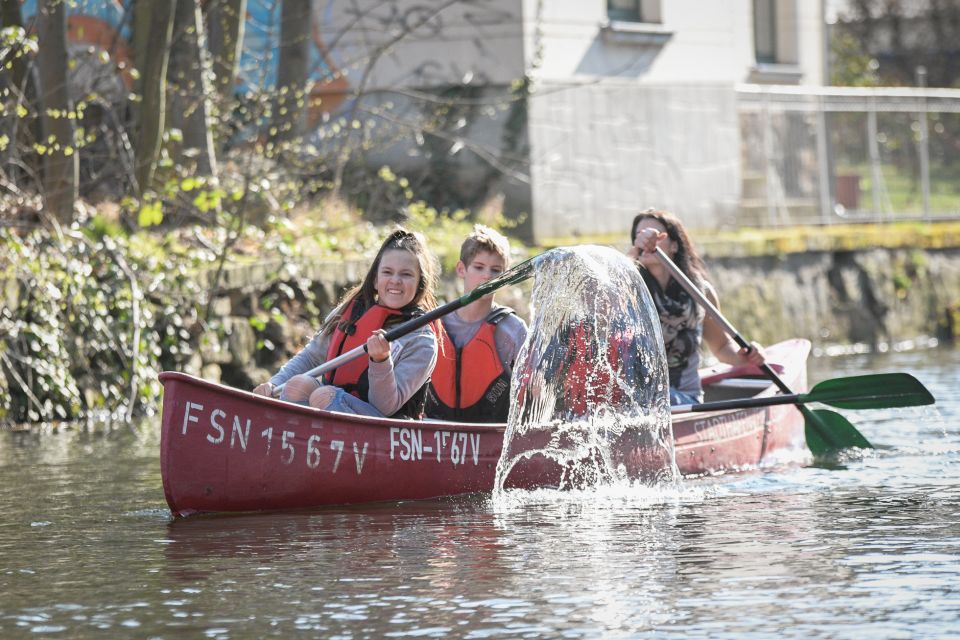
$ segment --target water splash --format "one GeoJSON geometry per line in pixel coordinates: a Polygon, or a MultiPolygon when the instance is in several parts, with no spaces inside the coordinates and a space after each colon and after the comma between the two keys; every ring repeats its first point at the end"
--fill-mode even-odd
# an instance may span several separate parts
{"type": "Polygon", "coordinates": [[[668,378],[658,317],[646,287],[632,262],[614,249],[594,246],[554,249],[538,260],[531,302],[532,318],[528,339],[517,359],[512,379],[516,399],[511,409],[495,485],[497,493],[512,486],[550,486],[568,490],[614,485],[656,485],[680,478],[674,458],[668,395],[668,378]]]}

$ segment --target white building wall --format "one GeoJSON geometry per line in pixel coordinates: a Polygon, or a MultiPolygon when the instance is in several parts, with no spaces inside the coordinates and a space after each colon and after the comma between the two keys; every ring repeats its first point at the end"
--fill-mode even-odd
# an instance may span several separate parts
{"type": "Polygon", "coordinates": [[[759,71],[754,54],[753,0],[662,0],[660,24],[609,23],[605,0],[524,0],[528,65],[537,81],[529,114],[534,237],[544,239],[581,234],[626,233],[633,215],[647,206],[671,210],[692,227],[715,228],[735,223],[741,188],[741,144],[734,86],[756,78],[817,84],[823,77],[820,2],[778,0],[778,48],[783,58],[759,71]]]}
{"type": "Polygon", "coordinates": [[[643,208],[654,207],[673,211],[694,228],[712,227],[732,222],[739,197],[740,183],[739,135],[733,87],[722,85],[655,86],[621,82],[575,85],[544,82],[531,101],[530,119],[531,173],[533,208],[533,234],[538,240],[600,233],[627,234],[632,217],[643,208]]]}
{"type": "Polygon", "coordinates": [[[522,32],[521,0],[313,0],[314,20],[321,38],[330,48],[329,58],[333,66],[346,73],[352,87],[364,80],[366,89],[379,90],[401,87],[425,88],[455,84],[508,84],[525,74],[522,32]]]}
{"type": "Polygon", "coordinates": [[[800,84],[809,85],[823,85],[829,83],[829,79],[825,77],[827,46],[824,3],[820,1],[806,0],[798,0],[797,9],[799,52],[798,64],[804,73],[800,84]]]}
{"type": "MultiPolygon", "coordinates": [[[[543,60],[535,72],[541,79],[560,80],[586,77],[632,79],[648,84],[739,83],[748,81],[755,65],[752,0],[661,0],[661,23],[639,26],[621,22],[622,30],[603,28],[608,24],[605,0],[523,0],[527,64],[532,65],[539,37],[543,60]],[[653,44],[660,37],[662,44],[653,44]]],[[[778,0],[779,29],[778,40],[786,50],[795,51],[795,58],[783,62],[798,66],[800,84],[821,84],[823,67],[822,14],[820,0],[778,0]]]]}
{"type": "MultiPolygon", "coordinates": [[[[528,74],[536,81],[528,112],[529,170],[513,171],[510,187],[531,201],[534,238],[538,239],[580,234],[621,233],[637,210],[650,206],[673,210],[694,227],[714,227],[734,222],[741,189],[740,142],[734,87],[742,82],[785,82],[819,85],[823,75],[822,0],[776,0],[778,59],[775,64],[757,65],[754,50],[753,0],[659,0],[659,24],[609,23],[606,0],[313,0],[324,41],[337,43],[329,57],[332,66],[345,72],[353,90],[362,84],[378,107],[393,102],[416,112],[418,97],[394,95],[394,89],[427,89],[468,83],[485,87],[482,95],[507,97],[510,84],[528,74]],[[415,26],[403,39],[396,37],[415,26]],[[521,184],[529,174],[529,188],[521,184]]],[[[451,157],[464,181],[488,175],[489,158],[505,151],[503,129],[507,111],[498,109],[485,124],[473,123],[458,132],[479,154],[466,158],[451,157]]],[[[421,162],[401,145],[384,150],[380,158],[400,167],[421,162]]]]}

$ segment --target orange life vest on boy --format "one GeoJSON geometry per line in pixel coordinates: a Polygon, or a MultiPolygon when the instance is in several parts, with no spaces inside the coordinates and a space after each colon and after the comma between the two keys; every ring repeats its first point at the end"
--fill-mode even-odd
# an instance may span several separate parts
{"type": "Polygon", "coordinates": [[[443,342],[427,393],[427,412],[430,417],[465,422],[506,422],[510,405],[510,376],[503,366],[496,348],[495,333],[497,324],[514,311],[510,308],[501,307],[491,312],[471,340],[461,348],[457,348],[445,330],[438,338],[443,342]]]}
{"type": "MultiPolygon", "coordinates": [[[[363,346],[375,330],[383,328],[387,324],[397,324],[394,320],[405,321],[424,313],[419,307],[408,308],[397,310],[375,304],[358,318],[353,319],[353,311],[356,301],[352,301],[344,310],[341,322],[337,323],[331,336],[326,359],[330,360],[357,347],[363,346]]],[[[323,383],[339,387],[364,401],[369,403],[368,357],[358,357],[325,374],[323,383]]],[[[425,383],[392,417],[406,417],[416,419],[422,417],[427,385],[425,383]]]]}

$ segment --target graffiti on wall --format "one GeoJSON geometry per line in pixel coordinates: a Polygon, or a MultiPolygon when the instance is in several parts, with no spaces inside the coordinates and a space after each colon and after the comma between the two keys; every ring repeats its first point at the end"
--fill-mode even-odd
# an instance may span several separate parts
{"type": "MultiPolygon", "coordinates": [[[[505,67],[502,31],[505,27],[515,29],[512,39],[519,42],[521,38],[521,17],[514,3],[503,0],[361,0],[348,3],[324,0],[316,22],[324,31],[327,41],[338,40],[336,63],[356,74],[362,74],[371,61],[379,62],[377,56],[382,52],[393,68],[383,76],[383,82],[392,86],[437,87],[465,84],[483,84],[494,79],[491,72],[505,67]],[[404,47],[393,47],[401,39],[404,47]]],[[[519,75],[523,70],[518,68],[513,75],[519,75]]]]}
{"type": "MultiPolygon", "coordinates": [[[[132,36],[132,0],[75,0],[67,5],[68,50],[76,62],[71,77],[71,92],[77,97],[93,93],[116,104],[122,101],[133,87],[132,36]],[[102,68],[105,60],[109,60],[113,74],[103,74],[102,68]]],[[[273,0],[248,0],[244,42],[235,83],[237,92],[267,89],[275,85],[280,33],[280,2],[273,0]]],[[[325,112],[336,112],[349,90],[349,82],[334,64],[321,36],[321,31],[314,22],[310,49],[311,63],[311,121],[317,122],[325,112]]],[[[25,0],[20,8],[25,23],[32,31],[37,11],[37,0],[25,0]]]]}
{"type": "MultiPolygon", "coordinates": [[[[425,87],[488,83],[493,80],[487,69],[496,67],[499,53],[490,30],[520,23],[520,16],[501,0],[358,0],[350,3],[342,0],[311,0],[312,15],[310,51],[310,122],[316,124],[324,115],[338,112],[348,106],[352,79],[360,76],[382,46],[382,53],[398,70],[391,78],[392,85],[425,87]],[[391,45],[402,40],[415,46],[426,41],[454,45],[461,54],[437,55],[437,47],[418,47],[414,55],[391,45]]],[[[77,63],[71,81],[76,97],[92,92],[112,102],[121,102],[133,87],[132,38],[133,0],[75,0],[67,4],[69,48],[77,63]],[[103,78],[102,67],[106,59],[112,66],[113,78],[103,78]]],[[[247,0],[244,41],[235,84],[238,94],[268,90],[275,85],[280,38],[281,0],[247,0]]],[[[21,12],[29,28],[36,16],[37,0],[23,0],[21,12]]]]}

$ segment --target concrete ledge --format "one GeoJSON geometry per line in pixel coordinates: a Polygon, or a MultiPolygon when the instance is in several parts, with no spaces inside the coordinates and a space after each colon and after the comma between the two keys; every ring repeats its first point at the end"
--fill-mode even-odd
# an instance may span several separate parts
{"type": "MultiPolygon", "coordinates": [[[[771,228],[749,228],[732,231],[692,229],[690,235],[700,254],[705,258],[720,257],[778,256],[815,251],[848,251],[878,248],[897,249],[939,249],[960,248],[960,221],[939,222],[908,222],[884,224],[852,224],[771,228]]],[[[545,239],[534,253],[554,247],[584,244],[599,244],[627,250],[629,230],[625,228],[624,233],[545,239]]]]}
{"type": "Polygon", "coordinates": [[[822,251],[827,252],[862,250],[879,248],[894,249],[943,249],[960,247],[960,222],[912,223],[886,224],[853,224],[822,226],[807,226],[772,229],[753,229],[734,232],[704,233],[695,232],[691,234],[703,257],[724,257],[780,255],[822,251]]]}

